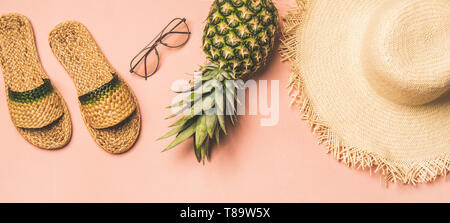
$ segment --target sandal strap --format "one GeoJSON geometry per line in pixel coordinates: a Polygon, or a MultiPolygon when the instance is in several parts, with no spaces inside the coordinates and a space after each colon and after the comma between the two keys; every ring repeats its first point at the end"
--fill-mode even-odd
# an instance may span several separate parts
{"type": "Polygon", "coordinates": [[[60,96],[55,91],[49,79],[43,79],[43,84],[42,84],[34,89],[22,92],[14,91],[8,88],[7,92],[8,96],[8,106],[13,123],[18,127],[25,128],[42,128],[52,123],[62,116],[64,112],[60,96]]]}
{"type": "Polygon", "coordinates": [[[96,129],[102,129],[114,126],[118,124],[130,116],[135,111],[137,106],[132,93],[127,85],[119,78],[117,74],[113,73],[113,77],[109,82],[90,92],[79,97],[80,102],[83,114],[90,126],[96,129]]]}

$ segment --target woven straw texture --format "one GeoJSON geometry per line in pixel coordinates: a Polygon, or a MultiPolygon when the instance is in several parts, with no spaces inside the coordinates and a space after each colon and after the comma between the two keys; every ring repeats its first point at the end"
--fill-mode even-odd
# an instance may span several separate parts
{"type": "Polygon", "coordinates": [[[383,174],[386,180],[411,184],[434,181],[439,175],[446,175],[450,169],[450,94],[448,90],[450,83],[450,1],[444,0],[423,1],[413,0],[373,0],[367,1],[345,0],[336,1],[332,0],[315,1],[297,0],[298,8],[286,15],[281,50],[283,60],[290,60],[292,72],[289,83],[292,102],[298,105],[303,117],[318,136],[319,142],[325,144],[329,152],[338,160],[351,167],[362,169],[368,168],[372,171],[383,174]]]}
{"type": "Polygon", "coordinates": [[[8,108],[13,122],[20,134],[30,143],[40,148],[47,149],[55,149],[60,148],[67,144],[71,138],[72,128],[69,112],[65,103],[58,92],[51,84],[40,62],[36,49],[33,31],[30,23],[28,19],[22,15],[13,13],[15,14],[7,14],[0,17],[0,52],[1,66],[4,77],[8,108]]]}
{"type": "Polygon", "coordinates": [[[74,21],[67,21],[56,26],[51,32],[49,36],[49,43],[52,50],[59,62],[63,65],[73,80],[79,96],[80,106],[84,121],[91,135],[98,145],[106,151],[113,153],[122,153],[128,151],[134,144],[140,134],[141,118],[137,100],[134,94],[127,84],[118,76],[116,71],[109,63],[86,28],[78,22],[74,21]]]}

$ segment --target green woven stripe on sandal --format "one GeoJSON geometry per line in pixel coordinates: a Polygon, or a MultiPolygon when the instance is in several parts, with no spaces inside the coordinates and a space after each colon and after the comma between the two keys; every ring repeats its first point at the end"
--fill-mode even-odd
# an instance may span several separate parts
{"type": "Polygon", "coordinates": [[[85,105],[94,104],[102,100],[107,96],[108,96],[113,92],[120,86],[121,82],[121,80],[119,79],[117,74],[113,73],[113,77],[112,80],[98,88],[97,89],[90,92],[81,96],[79,96],[79,99],[81,103],[81,105],[85,105]]]}
{"type": "Polygon", "coordinates": [[[30,104],[38,101],[41,100],[52,93],[54,90],[49,79],[43,79],[43,84],[36,88],[28,91],[22,92],[17,92],[13,91],[10,89],[8,89],[8,96],[10,100],[19,103],[23,103],[30,104]]]}

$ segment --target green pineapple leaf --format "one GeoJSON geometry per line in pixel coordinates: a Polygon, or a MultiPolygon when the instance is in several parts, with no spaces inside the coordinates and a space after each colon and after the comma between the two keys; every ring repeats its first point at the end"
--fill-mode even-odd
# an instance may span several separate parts
{"type": "Polygon", "coordinates": [[[158,138],[157,140],[161,140],[169,137],[174,135],[178,133],[182,130],[183,130],[183,127],[185,126],[180,126],[176,128],[175,128],[168,132],[164,135],[158,138]]]}
{"type": "Polygon", "coordinates": [[[177,136],[162,152],[168,151],[181,143],[187,139],[195,133],[196,128],[196,124],[195,122],[188,127],[180,132],[177,136]]]}
{"type": "Polygon", "coordinates": [[[210,151],[209,144],[209,139],[208,139],[201,145],[200,149],[200,153],[201,159],[200,159],[204,166],[205,162],[205,157],[208,157],[209,155],[209,149],[210,151]]]}
{"type": "Polygon", "coordinates": [[[198,148],[200,148],[207,136],[207,132],[206,119],[207,116],[203,115],[197,119],[196,125],[195,138],[195,146],[198,148]]]}
{"type": "Polygon", "coordinates": [[[185,123],[185,122],[193,117],[195,117],[189,114],[184,116],[174,123],[168,126],[170,127],[174,127],[182,124],[185,123]]]}
{"type": "Polygon", "coordinates": [[[173,104],[166,107],[166,109],[175,108],[181,106],[185,103],[184,99],[182,100],[177,102],[173,104]]]}
{"type": "Polygon", "coordinates": [[[200,148],[196,146],[195,137],[194,138],[194,151],[196,158],[198,162],[201,162],[201,148],[200,148]]]}
{"type": "Polygon", "coordinates": [[[218,116],[218,121],[221,128],[225,135],[227,135],[225,121],[224,115],[218,115],[217,118],[218,116]]]}
{"type": "Polygon", "coordinates": [[[206,125],[208,134],[210,138],[213,138],[214,131],[216,127],[217,121],[217,117],[214,113],[213,115],[206,115],[206,125]]]}
{"type": "Polygon", "coordinates": [[[219,145],[220,143],[220,129],[218,128],[216,128],[215,133],[216,144],[219,145]]]}

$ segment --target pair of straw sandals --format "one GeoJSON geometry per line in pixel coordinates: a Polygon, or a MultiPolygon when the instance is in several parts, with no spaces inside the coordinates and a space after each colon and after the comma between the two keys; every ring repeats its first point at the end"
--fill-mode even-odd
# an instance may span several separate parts
{"type": "MultiPolygon", "coordinates": [[[[122,153],[128,151],[136,141],[140,132],[141,120],[137,99],[130,88],[109,63],[86,28],[78,22],[72,21],[67,21],[56,26],[49,34],[49,44],[54,54],[73,80],[79,96],[79,104],[83,119],[91,135],[97,144],[106,151],[112,153],[122,153]]],[[[47,149],[57,149],[66,145],[70,140],[72,133],[72,125],[66,104],[57,90],[52,85],[40,62],[36,49],[33,31],[29,20],[22,15],[14,13],[5,15],[0,17],[0,64],[3,72],[8,106],[11,118],[19,133],[30,143],[40,148],[47,149]]]]}

